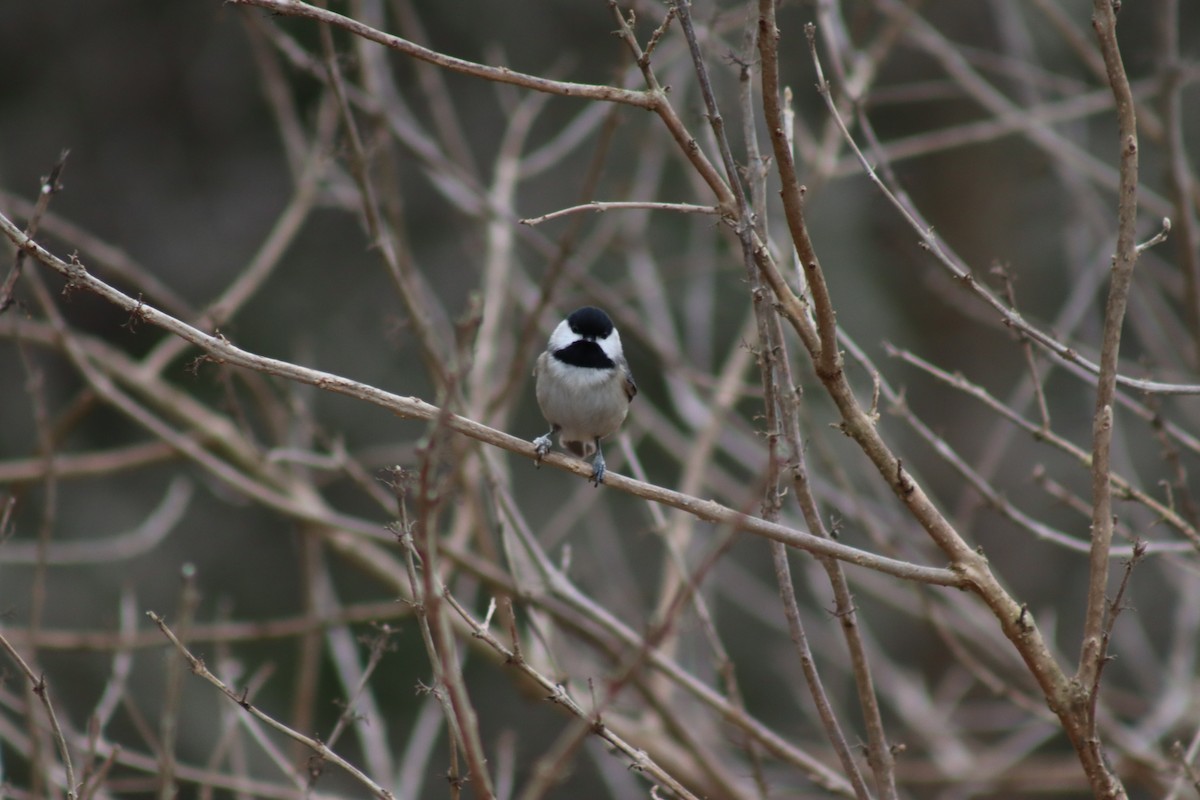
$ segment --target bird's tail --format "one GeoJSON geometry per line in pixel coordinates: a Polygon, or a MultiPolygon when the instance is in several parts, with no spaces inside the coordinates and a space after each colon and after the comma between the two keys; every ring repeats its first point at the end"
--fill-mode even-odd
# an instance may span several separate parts
{"type": "Polygon", "coordinates": [[[596,450],[595,444],[592,440],[582,441],[568,441],[564,440],[559,443],[574,455],[579,458],[586,460],[590,459],[594,454],[596,450]]]}

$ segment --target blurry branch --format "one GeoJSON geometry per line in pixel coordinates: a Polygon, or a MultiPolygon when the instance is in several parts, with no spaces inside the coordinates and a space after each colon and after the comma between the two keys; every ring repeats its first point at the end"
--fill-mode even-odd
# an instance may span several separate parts
{"type": "MultiPolygon", "coordinates": [[[[431,110],[434,129],[437,137],[451,159],[470,175],[478,174],[465,129],[458,118],[458,113],[452,102],[454,95],[447,83],[442,69],[418,58],[415,62],[418,83],[431,110]]],[[[429,38],[424,25],[411,0],[400,0],[390,5],[401,29],[408,32],[407,39],[422,47],[429,38]]]]}
{"type": "MultiPolygon", "coordinates": [[[[516,250],[517,238],[511,221],[517,217],[516,207],[520,181],[520,163],[535,121],[550,99],[546,94],[528,93],[508,112],[503,135],[499,142],[487,197],[496,212],[485,221],[485,247],[477,308],[473,306],[466,316],[460,341],[471,348],[469,369],[463,377],[469,401],[464,410],[468,415],[492,426],[503,424],[510,414],[517,395],[499,395],[496,391],[504,388],[505,358],[513,355],[502,347],[506,326],[510,326],[515,304],[509,289],[521,263],[516,250]]],[[[482,469],[493,472],[493,464],[485,462],[482,469]]]]}
{"type": "MultiPolygon", "coordinates": [[[[630,105],[655,112],[661,119],[685,156],[725,206],[733,200],[729,190],[696,143],[667,99],[665,90],[654,81],[647,91],[633,91],[605,85],[594,85],[552,80],[519,72],[503,67],[493,67],[445,55],[376,29],[348,17],[296,0],[231,0],[234,4],[257,6],[281,15],[303,17],[330,25],[424,61],[456,72],[499,83],[511,84],[537,91],[569,97],[630,105]]],[[[615,0],[610,0],[610,5],[621,26],[622,34],[638,53],[639,65],[648,73],[648,57],[639,47],[615,0]]]]}
{"type": "Polygon", "coordinates": [[[1160,54],[1162,61],[1161,102],[1165,144],[1168,160],[1166,175],[1175,218],[1178,222],[1177,252],[1184,281],[1184,298],[1185,318],[1191,329],[1193,339],[1194,365],[1200,363],[1200,233],[1197,229],[1197,217],[1193,203],[1196,181],[1187,153],[1183,128],[1183,90],[1185,85],[1184,66],[1179,47],[1179,0],[1166,0],[1158,13],[1158,32],[1161,43],[1160,54]]]}
{"type": "MultiPolygon", "coordinates": [[[[374,621],[384,621],[408,616],[412,611],[396,601],[346,604],[323,616],[310,616],[244,621],[226,621],[211,623],[196,623],[189,629],[189,641],[193,643],[213,643],[228,644],[290,638],[324,629],[374,621]]],[[[122,630],[113,632],[43,628],[35,632],[14,629],[8,632],[8,637],[17,644],[28,642],[29,646],[47,650],[124,651],[159,647],[162,643],[160,635],[149,631],[122,630]]]]}
{"type": "MultiPolygon", "coordinates": [[[[77,478],[102,475],[147,464],[170,460],[175,452],[165,443],[156,440],[148,442],[107,450],[84,453],[60,453],[56,455],[56,465],[61,478],[77,478]]],[[[0,461],[0,484],[10,484],[36,481],[42,477],[45,465],[42,459],[27,458],[0,461]]],[[[0,322],[0,337],[6,334],[6,328],[13,331],[17,326],[6,326],[0,322]]],[[[23,335],[35,327],[30,324],[22,323],[23,335]]]]}
{"type": "Polygon", "coordinates": [[[39,553],[40,546],[23,542],[10,542],[5,544],[3,553],[5,564],[35,564],[40,559],[47,565],[93,564],[132,559],[154,548],[168,535],[183,518],[192,497],[192,484],[184,477],[176,477],[170,484],[159,506],[153,510],[141,524],[129,531],[106,537],[96,537],[75,541],[48,543],[43,553],[39,553]]]}
{"type": "Polygon", "coordinates": [[[640,201],[603,202],[599,201],[593,201],[589,203],[562,209],[537,217],[521,219],[519,223],[525,225],[535,225],[572,214],[591,211],[599,213],[611,210],[624,209],[636,209],[670,211],[682,213],[707,214],[719,214],[720,208],[713,206],[703,206],[690,204],[640,201]]]}
{"type": "Polygon", "coordinates": [[[267,29],[275,27],[255,15],[240,15],[249,41],[251,53],[257,67],[261,91],[275,122],[275,128],[293,180],[297,182],[304,169],[305,153],[308,149],[307,137],[298,111],[296,99],[292,95],[287,75],[271,49],[267,29]]]}
{"type": "MultiPolygon", "coordinates": [[[[1177,210],[1190,209],[1188,213],[1194,216],[1196,206],[1200,206],[1200,185],[1187,162],[1179,136],[1181,131],[1172,131],[1179,121],[1171,107],[1172,101],[1169,96],[1185,86],[1200,80],[1200,70],[1194,62],[1179,59],[1178,34],[1183,20],[1177,0],[1162,0],[1155,9],[1158,36],[1152,39],[1158,61],[1160,90],[1165,101],[1161,110],[1134,84],[1134,108],[1141,132],[1153,143],[1159,145],[1169,155],[1168,180],[1171,196],[1168,204],[1177,210]],[[1169,185],[1175,181],[1182,181],[1177,187],[1169,185]]],[[[1055,0],[1031,0],[1031,4],[1047,18],[1054,30],[1070,48],[1082,64],[1102,83],[1110,84],[1107,60],[1072,17],[1055,0]]],[[[1147,187],[1141,185],[1139,203],[1157,215],[1165,215],[1168,203],[1147,187]]],[[[1191,258],[1181,257],[1181,265],[1194,267],[1196,263],[1194,253],[1191,258]]],[[[1114,99],[1111,85],[1105,88],[1110,97],[1109,108],[1114,99]]],[[[1119,13],[1120,3],[1113,3],[1114,14],[1119,13]]],[[[1195,302],[1194,298],[1189,295],[1184,302],[1195,302]]]]}
{"type": "MultiPolygon", "coordinates": [[[[585,226],[585,219],[576,216],[566,227],[566,231],[558,238],[554,252],[549,257],[549,263],[537,287],[537,299],[531,307],[527,308],[512,350],[512,360],[507,375],[497,383],[488,412],[493,413],[503,397],[512,397],[529,374],[529,365],[534,359],[543,315],[551,306],[567,272],[567,261],[574,256],[585,226]]],[[[603,175],[606,162],[610,154],[616,129],[619,123],[618,106],[604,107],[604,118],[598,133],[598,139],[587,167],[577,196],[582,201],[594,195],[603,175]]]]}
{"type": "MultiPolygon", "coordinates": [[[[815,47],[810,48],[818,72],[819,88],[830,112],[865,173],[917,233],[924,248],[949,272],[955,283],[971,293],[999,315],[1004,325],[1023,334],[1040,347],[1066,362],[1079,365],[1094,376],[1099,374],[1100,366],[1084,357],[1073,348],[1063,343],[1031,323],[978,280],[911,205],[901,200],[895,191],[880,178],[877,170],[859,148],[832,100],[831,87],[824,81],[815,47]]],[[[1117,374],[1116,380],[1120,385],[1149,394],[1186,395],[1200,394],[1200,384],[1180,384],[1138,379],[1117,374]]],[[[1164,220],[1164,228],[1169,231],[1171,222],[1164,220]]]]}
{"type": "MultiPolygon", "coordinates": [[[[961,89],[987,111],[998,118],[1014,119],[1021,122],[1023,138],[1046,152],[1047,156],[1070,166],[1073,171],[1114,192],[1120,191],[1120,176],[1117,170],[1089,153],[1077,143],[1048,125],[1040,124],[971,66],[963,55],[944,34],[938,31],[929,21],[914,13],[908,5],[898,0],[876,0],[876,4],[891,18],[906,20],[905,35],[910,41],[937,61],[961,89]]],[[[1169,214],[1170,204],[1160,195],[1147,191],[1147,205],[1159,216],[1169,214]]]]}
{"type": "MultiPolygon", "coordinates": [[[[245,306],[282,263],[285,255],[299,234],[317,202],[320,182],[325,178],[327,166],[322,151],[330,134],[321,135],[308,155],[292,195],[262,244],[246,266],[237,277],[218,297],[192,318],[194,324],[203,327],[217,329],[231,321],[238,311],[245,306]]],[[[184,351],[186,343],[176,338],[166,337],[143,361],[146,370],[160,372],[184,351]]]]}
{"type": "Polygon", "coordinates": [[[347,95],[347,88],[335,49],[331,27],[324,25],[318,29],[324,60],[326,79],[333,95],[349,147],[348,160],[352,177],[357,190],[355,197],[373,250],[378,252],[409,314],[409,319],[421,348],[422,359],[440,392],[449,392],[453,366],[447,344],[435,326],[431,293],[417,272],[397,230],[390,224],[381,206],[372,165],[368,159],[363,136],[347,95]]]}
{"type": "MultiPolygon", "coordinates": [[[[736,541],[736,532],[722,531],[722,538],[708,550],[694,570],[689,565],[688,554],[695,540],[692,518],[682,514],[673,515],[677,524],[671,525],[662,509],[657,506],[649,506],[655,528],[664,532],[663,539],[668,558],[660,574],[658,597],[651,624],[660,651],[678,654],[687,626],[686,612],[691,611],[699,625],[715,671],[730,705],[745,712],[744,692],[736,674],[736,665],[718,627],[713,607],[702,590],[705,580],[736,541]]],[[[733,765],[721,761],[715,747],[690,730],[675,702],[678,693],[657,675],[642,677],[637,673],[645,659],[640,653],[636,660],[627,660],[621,678],[621,686],[631,682],[661,717],[671,732],[679,738],[714,786],[730,796],[739,794],[733,765]],[[666,685],[671,691],[659,690],[666,685]]],[[[747,752],[755,783],[761,797],[766,795],[766,780],[762,770],[762,748],[749,736],[742,734],[738,745],[747,752]]],[[[644,467],[635,449],[622,440],[622,449],[638,479],[644,479],[644,467]]],[[[610,687],[603,701],[610,707],[618,694],[610,687]]],[[[777,542],[772,547],[786,548],[777,542]]]]}
{"type": "MultiPolygon", "coordinates": [[[[1006,405],[990,395],[986,390],[959,374],[949,374],[908,351],[897,349],[888,345],[888,353],[982,402],[994,413],[1029,433],[1033,437],[1071,456],[1085,469],[1090,469],[1093,462],[1092,454],[1052,431],[1022,417],[1006,405]]],[[[1133,482],[1109,469],[1107,479],[1122,499],[1132,500],[1142,504],[1152,511],[1157,519],[1166,523],[1183,535],[1191,544],[1157,542],[1144,544],[1147,553],[1200,551],[1200,532],[1172,507],[1165,505],[1137,487],[1133,482]]],[[[1064,534],[1042,530],[1038,535],[1082,552],[1089,552],[1092,545],[1081,540],[1069,539],[1064,534]]],[[[1134,554],[1131,546],[1111,551],[1109,557],[1129,558],[1134,554]]]]}
{"type": "MultiPolygon", "coordinates": [[[[49,688],[44,675],[38,675],[13,646],[4,635],[0,633],[0,646],[8,655],[28,681],[31,692],[38,697],[45,711],[55,744],[58,749],[65,773],[65,778],[68,800],[74,800],[77,796],[78,787],[69,749],[49,695],[49,688]]],[[[37,736],[36,730],[31,728],[30,735],[37,736]]],[[[50,776],[46,774],[41,777],[47,780],[50,776]]]]}
{"type": "Polygon", "coordinates": [[[276,15],[306,18],[345,30],[351,33],[425,62],[463,74],[500,83],[506,83],[542,92],[578,98],[620,103],[653,110],[658,102],[651,93],[626,90],[604,85],[594,85],[552,80],[502,67],[493,67],[450,56],[415,44],[400,37],[380,31],[349,17],[296,0],[230,0],[231,4],[261,7],[276,15]]]}
{"type": "MultiPolygon", "coordinates": [[[[25,378],[24,385],[31,405],[34,433],[42,464],[42,497],[40,518],[37,527],[29,601],[29,629],[35,633],[41,627],[46,613],[49,571],[46,555],[56,530],[59,517],[60,482],[55,460],[57,442],[49,408],[46,373],[30,356],[28,348],[18,338],[17,353],[25,378]]],[[[74,800],[79,789],[65,738],[49,699],[44,677],[35,679],[32,670],[5,639],[0,642],[29,678],[27,698],[37,695],[45,709],[51,728],[51,733],[66,771],[68,800],[74,800]]],[[[27,701],[26,718],[33,748],[30,753],[31,785],[34,793],[50,793],[55,777],[31,703],[27,701]]],[[[23,231],[28,236],[35,235],[52,198],[61,188],[60,179],[68,154],[65,149],[48,175],[42,178],[38,199],[23,231]]],[[[28,254],[19,249],[15,254],[12,268],[0,291],[0,314],[15,304],[14,292],[28,254]]]]}
{"type": "MultiPolygon", "coordinates": [[[[158,708],[158,756],[159,766],[156,778],[159,800],[173,800],[178,791],[174,775],[177,764],[177,746],[185,678],[182,662],[178,659],[170,659],[165,668],[163,696],[158,708]]],[[[181,648],[186,646],[200,600],[195,565],[185,562],[179,570],[180,581],[177,614],[178,643],[181,648]]]]}
{"type": "Polygon", "coordinates": [[[491,612],[481,623],[447,590],[443,589],[443,597],[470,627],[473,636],[483,642],[501,656],[504,663],[532,680],[547,693],[545,699],[563,708],[576,719],[586,723],[587,731],[603,739],[630,761],[630,768],[642,772],[683,798],[696,798],[678,780],[653,760],[645,751],[629,743],[604,723],[599,708],[589,712],[572,697],[565,686],[541,673],[522,656],[515,627],[510,630],[511,647],[504,644],[490,629],[491,612]]]}
{"type": "MultiPolygon", "coordinates": [[[[321,629],[311,628],[309,634],[299,640],[306,663],[302,664],[303,676],[295,682],[293,728],[312,729],[320,704],[318,697],[322,664],[327,654],[332,663],[345,699],[333,729],[324,737],[327,745],[333,748],[343,732],[351,729],[360,744],[364,763],[371,774],[381,776],[394,774],[395,766],[386,726],[369,724],[388,716],[371,682],[386,653],[394,651],[399,628],[378,619],[372,620],[367,634],[357,638],[348,625],[328,626],[321,629]],[[364,641],[367,645],[365,665],[360,651],[364,641]]],[[[339,595],[332,573],[333,550],[324,546],[318,531],[314,530],[306,534],[305,575],[310,613],[320,618],[327,618],[339,613],[346,605],[339,595]]],[[[394,610],[408,612],[399,602],[394,610]]]]}
{"type": "MultiPolygon", "coordinates": [[[[887,162],[894,163],[944,152],[956,148],[987,143],[1022,133],[1031,125],[1048,126],[1085,119],[1110,110],[1113,106],[1111,90],[1098,89],[1091,91],[1084,91],[1032,106],[1013,110],[1009,113],[981,120],[946,126],[935,130],[891,139],[879,148],[887,162]]],[[[836,164],[832,176],[840,177],[859,173],[862,169],[852,153],[836,164]]],[[[870,105],[873,110],[883,105],[880,96],[872,95],[870,105]]],[[[1168,210],[1164,203],[1152,203],[1147,205],[1151,211],[1168,210]]],[[[1148,81],[1139,86],[1142,94],[1149,94],[1153,87],[1148,81]]],[[[1106,186],[1116,187],[1109,181],[1106,186]]]]}

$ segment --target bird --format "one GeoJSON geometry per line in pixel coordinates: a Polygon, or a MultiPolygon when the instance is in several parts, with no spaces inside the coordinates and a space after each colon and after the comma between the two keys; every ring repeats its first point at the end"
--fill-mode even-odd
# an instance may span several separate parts
{"type": "Polygon", "coordinates": [[[581,459],[591,459],[593,468],[592,483],[598,487],[607,472],[600,441],[619,429],[638,390],[623,352],[619,333],[608,314],[598,307],[586,306],[575,310],[557,325],[550,337],[545,351],[538,357],[534,371],[537,403],[552,430],[533,440],[538,464],[552,446],[552,437],[557,433],[560,445],[581,459]]]}

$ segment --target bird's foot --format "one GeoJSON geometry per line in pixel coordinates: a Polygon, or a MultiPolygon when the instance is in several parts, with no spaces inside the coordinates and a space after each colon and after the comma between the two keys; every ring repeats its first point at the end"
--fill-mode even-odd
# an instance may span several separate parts
{"type": "Polygon", "coordinates": [[[597,453],[593,461],[593,474],[591,479],[594,486],[598,487],[604,480],[606,472],[606,466],[604,458],[601,452],[597,449],[597,453]]]}
{"type": "Polygon", "coordinates": [[[552,446],[552,442],[549,434],[535,438],[532,442],[536,453],[535,466],[540,467],[542,459],[550,450],[552,446]]]}

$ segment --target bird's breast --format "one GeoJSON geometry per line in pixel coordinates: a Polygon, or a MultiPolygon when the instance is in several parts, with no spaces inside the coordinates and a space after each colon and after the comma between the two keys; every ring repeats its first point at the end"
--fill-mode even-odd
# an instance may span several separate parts
{"type": "Polygon", "coordinates": [[[618,368],[582,368],[563,364],[546,353],[538,361],[536,392],[538,402],[543,414],[550,423],[562,429],[561,441],[589,441],[596,437],[605,437],[614,432],[625,419],[630,404],[624,388],[624,376],[618,368]]]}

